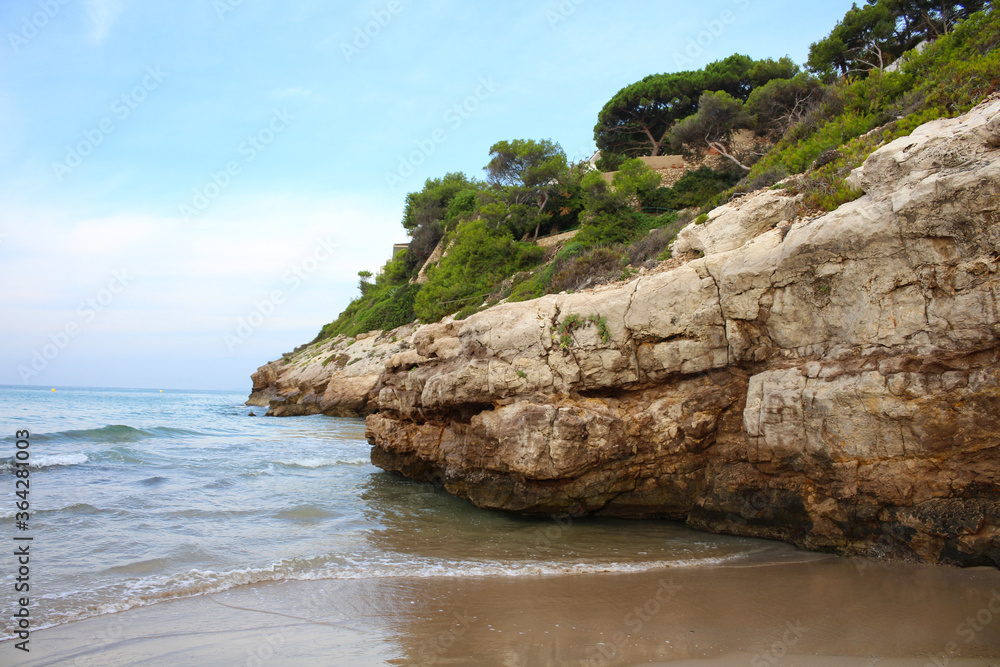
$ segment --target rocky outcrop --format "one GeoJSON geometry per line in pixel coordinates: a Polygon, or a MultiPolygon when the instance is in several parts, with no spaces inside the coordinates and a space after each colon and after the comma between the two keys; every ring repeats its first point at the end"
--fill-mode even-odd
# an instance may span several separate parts
{"type": "Polygon", "coordinates": [[[375,409],[375,388],[388,360],[410,348],[407,338],[413,333],[414,327],[410,325],[388,332],[376,331],[354,337],[339,336],[301,347],[294,352],[260,367],[252,376],[253,390],[246,404],[269,407],[268,416],[294,416],[321,414],[343,417],[355,417],[367,415],[375,409]]]}
{"type": "MultiPolygon", "coordinates": [[[[366,406],[379,409],[367,418],[373,463],[416,479],[435,482],[480,506],[535,514],[573,510],[617,516],[670,518],[710,531],[781,539],[815,550],[967,565],[1000,564],[1000,131],[996,98],[961,118],[933,122],[875,152],[851,179],[866,194],[832,213],[805,219],[796,200],[770,190],[716,211],[705,224],[686,228],[673,250],[699,250],[705,255],[669,271],[642,277],[627,284],[497,306],[463,321],[421,327],[391,356],[377,385],[365,374],[366,406]]],[[[258,371],[262,385],[296,391],[271,364],[258,371]]]]}

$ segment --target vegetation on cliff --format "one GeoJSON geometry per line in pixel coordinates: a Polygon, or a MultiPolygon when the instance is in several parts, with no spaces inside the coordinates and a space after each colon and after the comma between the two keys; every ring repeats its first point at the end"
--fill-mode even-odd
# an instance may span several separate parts
{"type": "Polygon", "coordinates": [[[746,192],[776,186],[802,197],[803,209],[831,210],[859,196],[844,179],[875,150],[930,120],[960,115],[1000,87],[1000,21],[989,2],[933,3],[922,0],[870,0],[862,7],[853,7],[827,37],[813,44],[805,73],[787,58],[755,61],[739,54],[706,66],[703,70],[650,76],[621,90],[600,112],[594,138],[603,152],[601,166],[617,170],[611,178],[582,164],[570,164],[560,146],[549,140],[500,141],[492,147],[483,180],[455,172],[426,182],[422,190],[407,196],[402,223],[411,238],[410,246],[391,260],[377,277],[361,275],[360,295],[317,339],[394,327],[414,321],[432,322],[452,313],[461,318],[506,299],[516,301],[628,277],[635,268],[667,257],[667,247],[679,229],[697,215],[746,192]],[[714,166],[690,171],[672,187],[661,187],[659,175],[631,156],[681,152],[693,158],[711,152],[719,157],[714,166]],[[534,242],[537,237],[579,228],[569,244],[545,250],[534,242]],[[436,249],[440,259],[420,271],[436,249]]]}

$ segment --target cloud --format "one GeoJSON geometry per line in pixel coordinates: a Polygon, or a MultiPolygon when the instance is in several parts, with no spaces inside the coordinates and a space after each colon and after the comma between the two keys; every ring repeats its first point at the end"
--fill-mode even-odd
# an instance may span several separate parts
{"type": "Polygon", "coordinates": [[[86,11],[92,23],[91,40],[98,45],[106,39],[112,27],[124,8],[124,0],[86,0],[86,11]]]}

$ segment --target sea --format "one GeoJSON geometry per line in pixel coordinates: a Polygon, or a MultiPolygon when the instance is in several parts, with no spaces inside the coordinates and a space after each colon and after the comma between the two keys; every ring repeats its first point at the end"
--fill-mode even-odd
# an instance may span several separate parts
{"type": "MultiPolygon", "coordinates": [[[[638,572],[673,567],[697,567],[754,559],[779,560],[796,552],[791,546],[767,541],[705,534],[671,522],[583,518],[566,515],[532,518],[480,509],[431,485],[411,481],[371,466],[363,420],[321,416],[268,418],[264,409],[245,406],[246,393],[236,392],[72,388],[0,387],[0,538],[8,555],[0,560],[4,609],[14,608],[16,572],[11,545],[30,543],[30,595],[34,630],[169,600],[211,594],[250,584],[279,581],[403,577],[542,577],[575,573],[638,572]],[[14,467],[19,431],[28,430],[29,489],[19,498],[14,467]],[[18,504],[26,494],[29,505],[27,525],[17,526],[18,504]]],[[[12,619],[5,615],[0,636],[6,640],[15,634],[12,619]]]]}

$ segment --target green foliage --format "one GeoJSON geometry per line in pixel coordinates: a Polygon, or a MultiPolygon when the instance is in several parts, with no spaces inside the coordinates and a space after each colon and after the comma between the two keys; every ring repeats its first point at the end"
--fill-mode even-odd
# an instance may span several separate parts
{"type": "MultiPolygon", "coordinates": [[[[617,168],[613,186],[599,173],[586,173],[580,165],[568,166],[557,143],[521,141],[495,143],[488,168],[490,187],[456,173],[425,182],[422,192],[408,194],[402,223],[412,238],[408,249],[388,262],[378,276],[360,271],[360,294],[317,338],[391,328],[419,319],[429,323],[453,312],[462,318],[507,296],[513,302],[632,276],[630,267],[669,257],[669,244],[692,213],[680,220],[674,210],[702,208],[696,223],[704,222],[713,203],[725,201],[730,194],[780,184],[792,194],[801,194],[805,207],[831,210],[862,194],[846,185],[845,178],[875,150],[928,121],[962,114],[1000,86],[1000,17],[993,11],[976,14],[957,24],[953,20],[978,4],[932,3],[928,0],[869,0],[854,18],[883,53],[896,56],[890,41],[907,44],[906,31],[927,31],[936,20],[941,37],[919,54],[910,52],[897,72],[874,71],[855,78],[841,78],[825,88],[816,78],[799,73],[791,61],[757,61],[737,55],[698,71],[650,77],[621,91],[602,111],[598,133],[603,162],[617,168]],[[739,127],[752,128],[759,136],[781,139],[738,185],[739,172],[703,168],[688,173],[671,188],[658,188],[658,177],[640,162],[624,156],[659,151],[676,121],[682,121],[676,133],[690,132],[690,142],[718,139],[725,149],[729,133],[739,127]],[[543,265],[544,251],[534,244],[516,241],[533,231],[566,229],[580,224],[580,233],[543,265]],[[447,255],[428,271],[428,283],[411,285],[409,280],[440,240],[451,244],[447,255]],[[922,6],[925,28],[905,22],[922,6]],[[886,30],[885,16],[896,17],[892,36],[886,30]],[[659,217],[645,213],[656,209],[672,211],[659,217]],[[654,130],[651,143],[645,131],[654,130]]],[[[573,344],[573,330],[594,324],[605,343],[611,338],[603,317],[566,318],[556,334],[564,350],[573,344]]],[[[815,48],[838,70],[835,57],[843,57],[846,69],[860,56],[842,30],[843,51],[834,39],[815,48]]],[[[323,363],[345,367],[359,360],[334,354],[323,363]]]]}
{"type": "Polygon", "coordinates": [[[478,190],[471,188],[467,188],[457,193],[447,205],[445,218],[448,222],[449,226],[463,216],[467,216],[474,212],[476,206],[478,190]]]}
{"type": "Polygon", "coordinates": [[[591,214],[602,213],[615,214],[626,206],[623,199],[616,194],[602,172],[590,171],[582,177],[580,184],[585,210],[591,214]]]}
{"type": "Polygon", "coordinates": [[[593,325],[597,327],[599,335],[603,343],[607,344],[611,339],[610,331],[608,327],[606,318],[595,314],[591,315],[585,319],[577,314],[569,314],[556,329],[556,333],[552,336],[557,339],[562,350],[567,350],[573,345],[574,339],[572,335],[573,331],[588,325],[593,325]]]}
{"type": "Polygon", "coordinates": [[[353,301],[348,306],[335,321],[323,327],[316,340],[320,340],[339,335],[353,336],[376,329],[387,330],[412,322],[416,319],[414,308],[415,297],[421,286],[408,284],[405,253],[401,253],[384,267],[383,271],[372,284],[362,281],[362,295],[353,301]]]}
{"type": "Polygon", "coordinates": [[[562,264],[552,276],[546,292],[553,293],[571,290],[579,290],[591,285],[604,283],[619,277],[628,260],[628,256],[620,246],[612,247],[602,247],[594,248],[583,253],[562,264]]]}
{"type": "Polygon", "coordinates": [[[650,207],[677,210],[701,206],[712,200],[720,193],[732,187],[740,181],[740,176],[732,171],[717,171],[707,167],[702,167],[684,174],[672,188],[660,188],[649,201],[650,207]]]}
{"type": "Polygon", "coordinates": [[[602,151],[596,163],[596,167],[602,172],[613,172],[618,170],[623,162],[629,158],[625,155],[608,151],[602,151]]]}
{"type": "Polygon", "coordinates": [[[586,248],[630,243],[635,239],[652,229],[663,226],[675,219],[676,213],[668,213],[661,216],[653,216],[629,210],[623,210],[616,213],[601,212],[583,225],[573,241],[586,248]]]}
{"type": "Polygon", "coordinates": [[[557,330],[559,334],[563,334],[570,333],[582,324],[583,320],[579,315],[571,314],[565,318],[557,330]]]}
{"type": "Polygon", "coordinates": [[[535,244],[516,242],[510,233],[489,228],[483,219],[460,223],[449,240],[454,242],[443,259],[428,271],[428,282],[424,284],[416,298],[415,311],[421,322],[432,322],[467,307],[480,304],[500,282],[512,274],[532,267],[542,260],[543,250],[535,244]]]}
{"type": "Polygon", "coordinates": [[[776,78],[790,78],[798,74],[798,67],[788,58],[756,61],[745,55],[734,55],[725,59],[711,63],[702,70],[653,75],[647,77],[620,90],[601,110],[594,132],[598,149],[603,153],[627,155],[661,155],[674,123],[697,112],[699,99],[705,91],[723,91],[744,102],[754,88],[776,78]]]}
{"type": "Polygon", "coordinates": [[[590,323],[594,324],[598,327],[598,331],[602,341],[606,344],[611,341],[611,335],[608,327],[606,318],[595,314],[593,314],[587,319],[590,323]]]}
{"type": "Polygon", "coordinates": [[[661,181],[660,175],[638,158],[624,161],[617,172],[613,175],[612,185],[617,196],[625,201],[635,198],[641,202],[646,201],[660,185],[661,181]]]}
{"type": "Polygon", "coordinates": [[[409,277],[414,276],[432,253],[445,231],[452,228],[461,217],[470,215],[475,208],[476,194],[480,186],[467,178],[463,173],[447,173],[443,178],[426,180],[422,191],[407,194],[402,222],[403,226],[411,237],[407,257],[406,270],[409,277]]]}
{"type": "Polygon", "coordinates": [[[819,130],[806,139],[796,142],[779,144],[771,153],[755,165],[749,174],[751,178],[778,165],[791,173],[800,173],[808,169],[821,153],[839,147],[848,141],[869,131],[878,125],[879,118],[871,115],[860,115],[854,112],[848,112],[824,124],[819,130]]]}
{"type": "Polygon", "coordinates": [[[626,250],[631,266],[640,266],[650,260],[660,257],[665,251],[669,253],[667,247],[674,239],[685,223],[678,219],[662,227],[652,230],[644,236],[633,242],[626,250]]]}
{"type": "Polygon", "coordinates": [[[735,130],[749,127],[749,118],[745,112],[741,102],[725,91],[710,92],[706,91],[700,97],[696,113],[676,123],[670,132],[671,144],[682,148],[685,154],[692,154],[698,151],[703,151],[710,147],[715,148],[721,152],[726,151],[735,130]]]}
{"type": "Polygon", "coordinates": [[[477,190],[474,185],[463,173],[455,172],[436,179],[428,179],[420,192],[409,193],[406,197],[402,222],[403,227],[410,233],[418,227],[445,220],[452,200],[460,193],[477,190]]]}
{"type": "Polygon", "coordinates": [[[872,72],[862,79],[841,81],[831,89],[842,111],[811,131],[793,129],[772,153],[754,167],[751,177],[760,175],[771,168],[797,174],[813,168],[791,186],[791,193],[805,195],[805,205],[824,210],[831,210],[860,196],[860,192],[847,186],[843,180],[873,152],[890,141],[910,133],[923,123],[965,112],[1000,86],[1000,17],[994,12],[975,14],[919,54],[911,54],[899,72],[872,72]]]}
{"type": "Polygon", "coordinates": [[[775,79],[753,90],[747,100],[745,110],[750,124],[758,134],[772,141],[779,141],[791,127],[800,122],[822,101],[825,87],[819,79],[803,72],[790,79],[775,79]]]}
{"type": "Polygon", "coordinates": [[[837,75],[880,69],[894,61],[922,41],[946,35],[956,22],[968,18],[991,4],[985,0],[974,0],[970,2],[948,2],[941,0],[869,0],[862,6],[854,5],[825,39],[811,45],[808,63],[809,69],[830,80],[837,75]]]}

